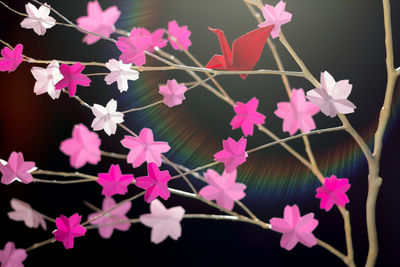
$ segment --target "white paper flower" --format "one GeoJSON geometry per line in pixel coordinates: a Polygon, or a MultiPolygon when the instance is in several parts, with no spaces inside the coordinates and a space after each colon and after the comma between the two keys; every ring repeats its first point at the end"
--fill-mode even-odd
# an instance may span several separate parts
{"type": "Polygon", "coordinates": [[[61,93],[61,90],[55,90],[55,86],[59,81],[63,79],[63,75],[59,72],[59,63],[55,59],[46,67],[48,68],[34,67],[30,70],[36,80],[34,87],[34,94],[39,95],[46,93],[48,93],[53,100],[58,99],[61,93]]]}
{"type": "Polygon", "coordinates": [[[115,134],[117,125],[115,124],[123,122],[123,113],[116,111],[117,107],[117,101],[112,99],[107,103],[106,107],[96,104],[91,108],[93,113],[96,117],[93,121],[91,126],[94,131],[104,130],[107,135],[115,134]]]}
{"type": "Polygon", "coordinates": [[[33,5],[29,3],[25,5],[27,14],[28,14],[28,17],[23,20],[20,25],[24,28],[29,29],[33,29],[35,33],[39,35],[43,35],[46,33],[46,29],[48,29],[54,26],[56,22],[54,18],[49,16],[50,12],[49,8],[43,5],[38,9],[33,5]]]}
{"type": "Polygon", "coordinates": [[[120,92],[127,91],[128,87],[128,80],[137,80],[139,77],[139,72],[131,69],[132,64],[125,64],[121,61],[118,61],[114,59],[111,59],[106,63],[106,67],[112,72],[104,77],[107,84],[108,85],[113,84],[111,83],[117,82],[118,88],[120,92]]]}

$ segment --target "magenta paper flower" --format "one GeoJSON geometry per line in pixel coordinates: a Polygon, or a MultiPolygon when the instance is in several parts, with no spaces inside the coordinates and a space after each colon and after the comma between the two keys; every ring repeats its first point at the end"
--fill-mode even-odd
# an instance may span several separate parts
{"type": "Polygon", "coordinates": [[[225,173],[231,173],[240,165],[245,162],[248,155],[245,150],[247,141],[243,136],[237,143],[235,140],[229,137],[227,140],[223,140],[223,150],[218,152],[214,156],[214,160],[219,162],[223,162],[225,166],[225,173]]]}
{"type": "Polygon", "coordinates": [[[126,148],[130,149],[130,151],[127,158],[127,162],[132,164],[134,168],[138,167],[146,161],[147,163],[154,162],[157,166],[161,166],[162,161],[161,154],[169,151],[170,147],[167,142],[155,142],[154,139],[152,130],[147,128],[143,128],[139,134],[139,137],[125,136],[121,143],[126,148]]]}
{"type": "Polygon", "coordinates": [[[86,67],[79,62],[78,62],[73,65],[69,66],[65,64],[61,64],[60,68],[59,68],[62,75],[63,75],[63,79],[56,84],[55,87],[56,90],[60,90],[66,87],[68,87],[68,92],[70,97],[73,97],[75,94],[77,89],[77,85],[85,86],[85,87],[89,86],[91,82],[90,78],[89,78],[81,73],[84,69],[86,67]]]}
{"type": "Polygon", "coordinates": [[[254,97],[246,103],[238,102],[234,108],[236,115],[229,124],[232,125],[232,129],[236,129],[241,127],[243,132],[244,136],[253,135],[254,125],[260,125],[265,123],[265,116],[260,113],[256,111],[260,100],[254,97]]]}
{"type": "Polygon", "coordinates": [[[111,165],[111,166],[108,173],[99,173],[98,176],[99,177],[97,181],[101,186],[103,186],[102,194],[108,197],[112,196],[116,194],[124,195],[128,190],[127,191],[127,186],[131,183],[132,183],[134,178],[133,175],[123,174],[122,175],[120,167],[117,163],[117,165],[111,165]]]}
{"type": "Polygon", "coordinates": [[[315,104],[306,101],[305,94],[303,89],[293,89],[290,98],[290,102],[280,102],[276,105],[278,109],[273,113],[278,117],[283,119],[283,131],[288,131],[290,135],[293,135],[296,131],[300,129],[304,132],[308,132],[316,128],[316,126],[312,117],[314,115],[319,112],[319,108],[315,104]]]}
{"type": "Polygon", "coordinates": [[[117,85],[120,92],[127,91],[128,89],[128,80],[132,80],[133,81],[138,79],[139,77],[139,72],[135,70],[131,69],[132,65],[133,64],[125,64],[121,61],[118,61],[114,59],[110,59],[106,64],[106,66],[110,71],[110,73],[105,76],[105,80],[108,86],[109,85],[117,81],[117,85]]]}
{"type": "Polygon", "coordinates": [[[20,25],[24,28],[29,29],[33,29],[35,33],[39,35],[43,35],[46,33],[46,29],[52,28],[56,23],[56,20],[52,17],[49,16],[50,12],[50,8],[46,6],[42,5],[37,9],[33,4],[29,3],[25,5],[25,6],[28,17],[23,20],[20,25]]]}
{"type": "Polygon", "coordinates": [[[326,71],[321,74],[321,88],[315,88],[312,90],[307,92],[307,99],[319,107],[323,113],[327,116],[334,117],[338,114],[344,114],[353,113],[356,106],[351,102],[347,99],[352,90],[352,86],[348,80],[343,80],[336,82],[332,76],[326,71]]]}
{"type": "Polygon", "coordinates": [[[152,227],[151,236],[151,242],[158,244],[165,240],[169,236],[176,241],[181,235],[182,230],[181,227],[180,222],[183,218],[185,211],[183,207],[179,206],[173,207],[168,209],[157,199],[156,199],[150,203],[150,214],[145,214],[140,216],[141,223],[148,227],[152,227]]]}
{"type": "Polygon", "coordinates": [[[2,58],[0,61],[0,71],[2,72],[9,71],[7,72],[12,72],[16,70],[23,60],[22,52],[23,50],[23,46],[22,44],[18,44],[12,51],[9,47],[4,47],[1,51],[2,58]]]}
{"type": "Polygon", "coordinates": [[[165,33],[164,30],[165,29],[156,29],[151,35],[152,43],[151,48],[147,51],[151,52],[155,52],[153,51],[157,48],[162,48],[166,46],[168,42],[167,40],[163,38],[165,33]]]}
{"type": "Polygon", "coordinates": [[[70,165],[77,169],[83,166],[88,162],[88,163],[96,165],[101,159],[101,153],[100,148],[101,141],[96,133],[89,131],[87,127],[82,124],[79,124],[74,126],[72,134],[72,138],[64,140],[60,146],[60,150],[66,155],[70,156],[70,165]]]}
{"type": "Polygon", "coordinates": [[[63,242],[65,249],[69,249],[73,248],[74,244],[74,238],[84,236],[86,232],[86,229],[82,226],[80,224],[82,217],[77,213],[75,213],[75,214],[68,218],[66,216],[62,215],[56,219],[57,230],[53,231],[54,237],[57,241],[63,242]]]}
{"type": "Polygon", "coordinates": [[[271,37],[274,39],[280,35],[281,27],[281,25],[285,24],[291,21],[292,15],[291,13],[285,11],[286,6],[286,2],[281,1],[274,7],[270,5],[266,4],[262,10],[263,15],[265,19],[265,21],[259,24],[258,27],[260,28],[265,27],[270,25],[274,25],[274,28],[271,33],[271,37]]]}
{"type": "Polygon", "coordinates": [[[224,171],[222,175],[220,175],[214,170],[210,169],[203,175],[209,184],[200,190],[199,194],[208,200],[216,200],[217,204],[222,207],[228,210],[232,210],[234,205],[234,200],[239,200],[245,197],[244,191],[247,187],[245,185],[240,183],[236,183],[236,177],[237,173],[236,170],[229,174],[224,171]]]}
{"type": "Polygon", "coordinates": [[[169,107],[172,107],[176,105],[180,105],[184,99],[185,99],[184,94],[187,90],[187,88],[183,83],[179,84],[177,82],[174,78],[173,80],[169,80],[167,81],[167,85],[160,86],[159,91],[160,94],[164,96],[163,102],[169,107]]]}
{"type": "Polygon", "coordinates": [[[173,20],[168,23],[168,34],[170,35],[168,38],[170,42],[170,43],[175,50],[182,50],[182,48],[188,51],[188,47],[192,45],[191,40],[190,42],[189,36],[191,35],[191,31],[189,31],[187,26],[179,26],[176,20],[173,20]]]}
{"type": "MultiPolygon", "coordinates": [[[[108,37],[116,30],[114,25],[120,16],[120,12],[116,6],[110,7],[103,12],[103,11],[100,5],[96,0],[92,2],[88,2],[87,10],[88,16],[84,16],[77,19],[78,26],[88,31],[101,35],[108,37]]],[[[87,34],[82,40],[89,45],[94,43],[101,39],[99,37],[91,34],[87,34]]]]}
{"type": "Polygon", "coordinates": [[[31,173],[37,169],[34,162],[30,161],[24,161],[23,153],[19,152],[12,152],[9,157],[8,162],[4,161],[5,160],[0,160],[0,171],[2,174],[1,183],[8,185],[15,181],[21,182],[27,184],[33,182],[33,177],[31,173]]]}
{"type": "Polygon", "coordinates": [[[30,228],[39,228],[39,224],[44,230],[48,229],[44,218],[43,215],[32,209],[32,208],[29,204],[17,199],[13,198],[12,200],[11,198],[11,206],[14,210],[7,213],[9,218],[12,220],[17,221],[24,221],[25,225],[30,228]]]}
{"type": "Polygon", "coordinates": [[[295,245],[299,242],[308,247],[311,247],[317,244],[317,241],[315,237],[312,232],[318,224],[318,220],[314,219],[314,213],[309,213],[301,217],[298,206],[296,205],[291,206],[287,205],[284,210],[284,218],[272,218],[270,221],[271,229],[275,231],[283,234],[281,240],[280,245],[287,250],[293,249],[295,245]]]}
{"type": "Polygon", "coordinates": [[[55,86],[59,81],[63,79],[63,75],[60,72],[59,68],[59,64],[56,60],[52,60],[50,64],[46,68],[36,67],[32,67],[31,71],[33,75],[36,80],[34,87],[34,94],[39,95],[46,93],[48,93],[53,100],[58,99],[61,93],[61,90],[55,90],[55,86]]]}
{"type": "Polygon", "coordinates": [[[145,51],[151,50],[152,42],[152,37],[150,33],[146,29],[140,28],[133,28],[129,36],[130,37],[119,37],[116,43],[117,47],[123,53],[119,58],[123,63],[128,64],[133,63],[138,66],[143,66],[146,62],[145,51]]]}
{"type": "MultiPolygon", "coordinates": [[[[127,202],[103,216],[102,216],[95,220],[90,223],[94,225],[99,225],[98,229],[99,233],[102,238],[107,239],[111,237],[114,229],[121,231],[128,231],[131,225],[128,221],[130,219],[125,215],[131,208],[131,202],[127,202]]],[[[116,203],[113,198],[104,198],[102,206],[102,211],[106,211],[116,206],[116,203]]],[[[91,220],[99,215],[103,212],[96,212],[89,215],[87,220],[91,220]]]]}
{"type": "Polygon", "coordinates": [[[136,178],[136,183],[135,183],[137,187],[147,190],[144,197],[145,201],[149,203],[155,199],[159,196],[166,200],[170,197],[170,192],[167,184],[171,177],[168,170],[160,171],[155,163],[152,162],[147,165],[148,176],[136,178]]]}
{"type": "Polygon", "coordinates": [[[91,125],[94,131],[104,130],[107,135],[115,134],[117,126],[117,124],[124,122],[124,114],[115,110],[117,110],[117,101],[112,99],[107,103],[106,108],[98,104],[94,104],[91,109],[95,117],[91,125]]]}
{"type": "Polygon", "coordinates": [[[329,211],[333,206],[335,204],[341,207],[345,207],[346,203],[349,203],[349,199],[346,194],[350,187],[349,182],[347,178],[342,178],[338,179],[334,174],[330,178],[326,177],[324,181],[324,184],[316,189],[317,193],[316,198],[321,199],[320,208],[329,211]]]}
{"type": "Polygon", "coordinates": [[[0,262],[2,267],[23,267],[24,265],[22,262],[27,258],[27,254],[25,250],[26,249],[17,249],[15,248],[15,244],[12,242],[7,242],[3,250],[0,250],[0,262]]]}

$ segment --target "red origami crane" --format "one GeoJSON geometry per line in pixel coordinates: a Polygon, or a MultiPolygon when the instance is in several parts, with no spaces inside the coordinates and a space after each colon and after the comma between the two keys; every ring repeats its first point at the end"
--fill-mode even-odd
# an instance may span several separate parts
{"type": "MultiPolygon", "coordinates": [[[[252,70],[258,61],[260,57],[265,44],[274,26],[275,25],[270,25],[270,26],[259,28],[245,34],[234,41],[232,47],[232,53],[231,51],[223,31],[222,30],[209,28],[209,30],[217,34],[223,55],[214,55],[205,68],[236,71],[239,70],[252,70]]],[[[245,74],[241,74],[240,76],[243,80],[248,76],[245,74]]]]}

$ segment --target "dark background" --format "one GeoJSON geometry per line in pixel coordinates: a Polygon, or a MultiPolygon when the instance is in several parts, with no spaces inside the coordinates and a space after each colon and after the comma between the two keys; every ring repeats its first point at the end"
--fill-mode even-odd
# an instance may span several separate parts
{"type": "MultiPolygon", "coordinates": [[[[248,264],[279,266],[339,266],[343,263],[318,245],[310,249],[298,244],[290,253],[279,247],[280,235],[249,224],[228,222],[183,220],[183,234],[177,242],[169,239],[158,245],[150,243],[150,229],[138,224],[132,225],[130,232],[115,232],[110,240],[103,240],[96,231],[89,231],[85,238],[77,238],[74,249],[66,251],[59,242],[33,251],[25,262],[27,266],[104,266],[111,264],[116,266],[147,265],[199,266],[210,265],[238,266],[248,264]]],[[[318,79],[320,71],[328,70],[337,80],[349,79],[354,86],[349,99],[357,105],[356,113],[347,116],[356,129],[369,141],[375,128],[386,82],[384,36],[381,1],[317,1],[288,1],[287,8],[293,15],[293,21],[283,27],[288,40],[318,79]]],[[[46,95],[38,96],[33,95],[34,80],[30,72],[31,64],[23,63],[14,73],[1,73],[0,120],[0,158],[7,159],[11,151],[23,151],[26,160],[34,160],[39,168],[62,171],[73,171],[68,162],[68,158],[59,151],[59,143],[70,136],[74,124],[83,123],[89,127],[93,118],[89,111],[64,95],[55,102],[46,95]]],[[[284,205],[298,203],[302,214],[313,212],[320,223],[314,232],[316,236],[345,252],[345,242],[341,216],[336,208],[328,213],[319,209],[319,202],[314,197],[318,182],[280,146],[253,154],[239,170],[238,180],[248,186],[244,202],[263,220],[282,216],[284,205]]],[[[212,155],[221,148],[221,140],[230,136],[236,139],[241,135],[240,130],[232,131],[228,123],[233,116],[232,108],[200,87],[187,93],[184,104],[170,110],[165,106],[125,116],[126,125],[137,132],[144,127],[153,128],[157,140],[168,141],[173,149],[166,155],[172,160],[192,168],[212,161],[212,155]]],[[[103,9],[115,4],[123,12],[115,27],[130,31],[133,26],[154,29],[167,26],[168,21],[176,18],[180,25],[187,25],[192,32],[190,50],[204,65],[219,48],[216,36],[207,30],[208,26],[224,29],[230,44],[236,38],[256,27],[256,23],[241,0],[161,0],[119,0],[115,1],[100,1],[103,9]]],[[[15,183],[9,186],[0,185],[0,248],[10,239],[23,248],[51,237],[53,225],[49,224],[49,231],[29,229],[20,222],[9,221],[6,214],[10,210],[9,201],[13,197],[29,202],[36,209],[52,217],[78,212],[86,217],[92,211],[81,203],[86,200],[100,207],[102,200],[100,187],[93,183],[67,186],[38,184],[23,185],[15,183]]],[[[351,217],[356,264],[364,265],[368,249],[364,207],[367,191],[367,172],[366,165],[354,143],[344,132],[330,135],[312,136],[311,140],[318,162],[326,176],[336,173],[338,177],[349,177],[352,187],[349,192],[351,217]]],[[[120,55],[113,43],[102,41],[90,46],[81,43],[82,34],[72,29],[58,26],[48,30],[44,37],[37,36],[32,30],[22,29],[18,24],[24,19],[1,6],[2,28],[0,38],[14,46],[18,43],[24,44],[24,54],[37,59],[50,59],[105,62],[120,55]]],[[[377,218],[380,246],[378,266],[399,266],[397,241],[400,237],[399,193],[398,152],[400,148],[398,111],[395,107],[385,139],[381,171],[384,180],[377,204],[377,218]]],[[[118,99],[119,110],[147,104],[159,99],[157,85],[175,77],[179,82],[192,80],[185,72],[164,73],[144,73],[138,81],[130,82],[130,92],[120,94],[114,85],[107,87],[101,77],[93,77],[91,88],[78,88],[77,94],[90,104],[96,103],[105,105],[111,97],[118,99]]],[[[273,115],[277,101],[288,101],[279,76],[249,76],[244,82],[237,75],[217,78],[235,100],[246,102],[255,95],[260,99],[259,111],[267,116],[266,125],[281,137],[287,136],[281,129],[282,121],[273,115]]],[[[63,1],[47,0],[49,4],[73,21],[86,14],[87,1],[63,1]]],[[[215,213],[216,211],[196,201],[173,195],[165,206],[183,205],[187,213],[215,213]]],[[[124,153],[128,152],[119,143],[125,133],[119,128],[117,134],[110,137],[99,131],[103,150],[124,153]]],[[[392,1],[393,26],[396,67],[399,65],[400,5],[398,1],[392,1]]],[[[94,174],[107,171],[111,163],[119,163],[125,172],[133,172],[131,166],[121,161],[104,158],[98,166],[87,165],[78,171],[94,174]]],[[[275,42],[287,70],[298,70],[297,66],[276,38],[275,42]]],[[[339,119],[329,119],[320,113],[315,117],[318,129],[340,125],[339,119]]],[[[257,68],[277,69],[267,46],[257,68]]],[[[148,205],[138,200],[133,203],[129,216],[133,218],[148,211],[148,205]]],[[[254,136],[248,138],[248,148],[271,141],[256,131],[254,136]]],[[[313,89],[309,83],[298,78],[289,78],[293,88],[313,89]]],[[[7,4],[19,11],[24,11],[25,0],[7,0],[7,4]]],[[[175,54],[188,64],[193,65],[182,53],[173,51],[169,45],[165,50],[175,54]]],[[[175,180],[170,186],[186,190],[185,184],[175,180]]],[[[86,68],[85,73],[104,72],[102,68],[86,68]]],[[[144,165],[134,171],[135,176],[144,175],[144,165]]],[[[302,142],[292,142],[297,151],[303,151],[302,142]]],[[[131,196],[139,191],[132,186],[127,195],[131,196]]],[[[195,186],[199,189],[204,185],[195,181],[195,186]]],[[[116,201],[124,200],[127,196],[118,196],[116,201]]],[[[149,65],[158,65],[155,61],[149,60],[149,65]]]]}

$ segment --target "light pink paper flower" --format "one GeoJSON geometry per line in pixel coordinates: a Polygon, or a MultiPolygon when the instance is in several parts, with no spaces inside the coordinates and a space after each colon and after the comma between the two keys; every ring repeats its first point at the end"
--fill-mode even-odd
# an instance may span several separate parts
{"type": "Polygon", "coordinates": [[[190,42],[189,36],[191,35],[191,31],[189,31],[187,26],[179,26],[176,20],[173,20],[168,23],[168,34],[172,36],[167,37],[169,38],[170,43],[175,50],[182,50],[182,48],[188,51],[188,47],[192,45],[191,40],[190,42]],[[177,44],[179,43],[180,45],[177,44]]]}
{"type": "Polygon", "coordinates": [[[315,197],[321,199],[320,208],[329,211],[333,206],[335,204],[341,207],[345,207],[346,203],[349,203],[349,199],[346,194],[350,187],[349,182],[347,178],[342,178],[338,179],[334,174],[330,178],[326,177],[324,181],[324,184],[316,189],[317,193],[315,197]]]}
{"type": "Polygon", "coordinates": [[[107,135],[115,134],[118,123],[122,123],[124,120],[124,114],[116,111],[117,109],[117,103],[113,98],[107,103],[106,107],[96,104],[95,103],[91,109],[94,115],[96,116],[91,125],[94,131],[104,130],[107,135]]]}
{"type": "Polygon", "coordinates": [[[17,221],[24,221],[25,225],[30,228],[38,228],[40,224],[40,226],[46,231],[47,227],[45,219],[44,219],[43,215],[32,209],[32,207],[27,203],[17,199],[13,198],[11,200],[11,206],[14,210],[7,213],[9,218],[12,220],[17,221]]]}
{"type": "Polygon", "coordinates": [[[287,250],[293,249],[295,245],[299,242],[308,247],[311,247],[317,244],[317,241],[315,237],[312,232],[318,224],[318,220],[314,219],[314,213],[309,213],[301,217],[298,206],[296,205],[291,206],[287,205],[284,210],[284,218],[272,218],[270,221],[272,231],[273,230],[279,232],[283,234],[281,240],[280,245],[287,250]]]}
{"type": "Polygon", "coordinates": [[[12,72],[16,70],[23,60],[22,52],[23,50],[23,46],[22,44],[18,44],[12,51],[9,47],[4,47],[1,51],[2,58],[0,61],[0,71],[2,72],[9,71],[7,72],[12,72]]]}
{"type": "Polygon", "coordinates": [[[34,94],[39,95],[46,93],[48,93],[53,100],[58,99],[61,93],[61,90],[55,90],[55,86],[59,81],[63,79],[63,75],[59,72],[59,63],[55,59],[46,67],[48,68],[34,67],[31,70],[31,71],[36,81],[34,88],[34,94]]]}
{"type": "Polygon", "coordinates": [[[152,37],[150,33],[146,29],[140,28],[133,28],[131,32],[129,37],[119,37],[116,43],[117,47],[123,53],[119,58],[123,63],[128,64],[133,63],[138,66],[142,66],[146,63],[146,59],[144,51],[148,51],[152,45],[152,37]]]}
{"type": "Polygon", "coordinates": [[[57,241],[63,242],[65,249],[69,249],[73,248],[74,244],[74,238],[84,236],[86,232],[86,229],[82,226],[80,224],[82,217],[77,213],[75,213],[75,214],[68,218],[66,216],[62,215],[56,219],[57,230],[53,231],[54,237],[57,241]]]}
{"type": "Polygon", "coordinates": [[[116,194],[124,195],[128,190],[127,191],[127,186],[132,183],[134,179],[133,175],[123,174],[122,175],[120,167],[117,163],[117,165],[111,165],[111,166],[108,173],[99,173],[97,182],[103,187],[102,194],[108,197],[112,196],[116,194]]]}
{"type": "Polygon", "coordinates": [[[148,227],[152,227],[151,236],[151,242],[158,244],[165,240],[169,236],[176,241],[181,235],[182,230],[181,227],[180,222],[183,218],[185,211],[182,206],[178,206],[168,209],[158,200],[156,199],[150,203],[150,214],[145,214],[140,216],[141,223],[148,227]]]}
{"type": "Polygon", "coordinates": [[[214,160],[219,162],[223,162],[225,166],[225,173],[232,173],[240,165],[245,162],[248,155],[245,150],[247,141],[243,136],[237,143],[235,140],[229,137],[227,140],[223,140],[223,150],[218,152],[214,156],[214,160]]]}
{"type": "Polygon", "coordinates": [[[154,162],[157,166],[161,166],[162,160],[161,153],[165,153],[169,151],[170,147],[167,142],[155,142],[154,139],[152,130],[147,128],[143,128],[139,134],[139,137],[125,136],[121,143],[126,148],[130,149],[130,151],[127,158],[127,162],[132,164],[134,168],[138,167],[146,161],[147,163],[154,162]]]}
{"type": "Polygon", "coordinates": [[[77,169],[83,166],[88,162],[88,163],[96,165],[101,159],[101,153],[100,148],[101,141],[96,133],[89,131],[87,127],[82,124],[79,124],[74,126],[72,134],[72,138],[64,140],[61,144],[60,149],[66,155],[70,156],[70,165],[77,169]]]}
{"type": "MultiPolygon", "coordinates": [[[[99,233],[102,238],[107,239],[111,237],[114,229],[121,231],[128,231],[131,225],[128,221],[130,219],[126,215],[131,208],[131,202],[127,202],[103,216],[102,216],[95,220],[90,223],[94,225],[99,225],[98,229],[99,233]]],[[[111,198],[104,198],[102,206],[102,212],[106,211],[116,206],[116,202],[111,198]]],[[[97,212],[89,215],[87,220],[91,220],[101,214],[101,212],[97,212]]]]}
{"type": "Polygon", "coordinates": [[[43,35],[46,33],[46,29],[50,29],[51,28],[56,24],[56,20],[52,17],[49,16],[50,12],[50,8],[46,7],[48,6],[41,5],[38,10],[33,4],[29,3],[25,5],[25,6],[28,17],[23,20],[20,25],[24,28],[29,29],[33,29],[35,33],[39,35],[43,35]]]}
{"type": "Polygon", "coordinates": [[[281,1],[274,7],[270,5],[266,4],[262,10],[263,15],[265,19],[265,21],[259,24],[258,27],[260,28],[265,27],[270,25],[274,25],[274,28],[271,33],[271,37],[274,39],[280,35],[281,27],[281,25],[285,24],[291,21],[292,15],[291,13],[285,11],[286,6],[286,2],[281,1]]]}
{"type": "Polygon", "coordinates": [[[163,102],[169,107],[172,107],[176,105],[180,105],[184,99],[185,99],[184,94],[187,90],[187,88],[183,83],[179,84],[177,82],[174,78],[173,80],[169,80],[167,81],[167,85],[160,86],[159,91],[160,94],[164,96],[163,102]]]}
{"type": "Polygon", "coordinates": [[[347,98],[351,92],[352,86],[348,80],[343,80],[336,82],[332,76],[326,71],[321,74],[321,88],[315,88],[312,90],[307,92],[307,99],[319,107],[323,113],[327,116],[334,117],[339,113],[344,114],[353,113],[356,106],[351,102],[347,98]]]}
{"type": "Polygon", "coordinates": [[[26,249],[17,249],[15,248],[15,244],[12,242],[7,242],[3,250],[0,250],[0,262],[2,267],[24,267],[23,261],[27,258],[27,254],[25,250],[26,249]]]}
{"type": "Polygon", "coordinates": [[[85,86],[85,87],[89,86],[91,82],[90,78],[89,78],[81,73],[84,69],[86,67],[79,62],[78,62],[73,65],[69,66],[65,64],[61,64],[60,68],[59,69],[62,75],[63,75],[63,79],[56,84],[55,87],[56,90],[60,90],[66,87],[68,87],[68,92],[70,97],[73,97],[75,94],[77,89],[77,85],[85,86]]]}
{"type": "Polygon", "coordinates": [[[236,107],[235,105],[234,110],[237,115],[233,118],[230,124],[233,130],[241,127],[243,132],[244,136],[253,135],[254,125],[261,125],[265,123],[265,116],[260,113],[256,112],[259,102],[258,98],[253,97],[253,98],[249,100],[246,104],[241,102],[237,102],[236,107]]]}
{"type": "Polygon", "coordinates": [[[159,196],[166,200],[170,197],[170,192],[167,184],[171,177],[168,170],[160,171],[155,163],[152,162],[147,165],[148,176],[140,177],[136,178],[136,183],[135,183],[137,187],[147,190],[144,197],[145,201],[149,203],[155,199],[159,196]]]}
{"type": "Polygon", "coordinates": [[[217,204],[222,207],[228,210],[232,210],[234,205],[234,200],[239,200],[245,197],[244,191],[247,187],[245,185],[240,183],[236,183],[236,177],[237,173],[236,170],[229,174],[224,171],[222,175],[220,175],[215,171],[211,169],[204,173],[204,177],[209,184],[200,190],[199,194],[205,198],[209,200],[216,200],[217,204]]]}
{"type": "MultiPolygon", "coordinates": [[[[112,6],[103,11],[100,5],[96,0],[92,2],[88,2],[87,10],[88,16],[84,16],[77,19],[78,26],[88,31],[101,35],[108,37],[115,31],[115,24],[118,19],[120,15],[120,12],[116,6],[112,6]]],[[[87,34],[82,40],[89,45],[94,43],[101,39],[99,37],[91,34],[87,34]]]]}
{"type": "Polygon", "coordinates": [[[1,183],[8,185],[15,181],[21,182],[27,184],[33,182],[33,178],[31,173],[37,169],[34,162],[30,161],[24,161],[23,153],[19,152],[12,152],[9,157],[8,162],[4,161],[5,160],[0,160],[0,171],[2,174],[1,183]]]}
{"type": "Polygon", "coordinates": [[[290,102],[279,102],[277,105],[277,110],[273,113],[278,117],[283,119],[283,131],[288,131],[290,135],[293,135],[296,131],[300,129],[304,132],[308,132],[316,128],[316,126],[312,117],[314,115],[319,112],[319,108],[315,104],[306,101],[305,94],[303,89],[293,89],[290,98],[290,102]]]}
{"type": "Polygon", "coordinates": [[[121,61],[118,61],[114,59],[110,59],[106,64],[106,66],[111,72],[105,76],[105,80],[107,84],[108,85],[113,84],[111,83],[117,82],[118,88],[120,92],[127,91],[128,89],[128,80],[136,81],[139,77],[139,72],[135,70],[131,69],[132,65],[133,64],[125,64],[121,61]]]}

